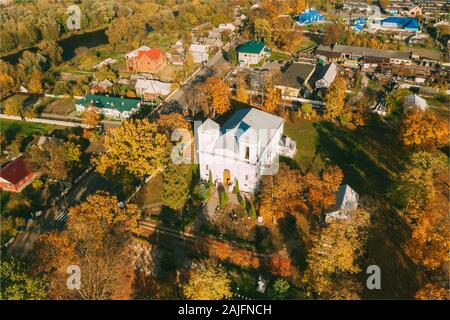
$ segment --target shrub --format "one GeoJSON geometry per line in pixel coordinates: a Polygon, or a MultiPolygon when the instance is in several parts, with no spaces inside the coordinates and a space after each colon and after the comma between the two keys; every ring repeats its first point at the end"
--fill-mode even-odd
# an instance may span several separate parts
{"type": "Polygon", "coordinates": [[[227,204],[229,199],[228,196],[227,192],[226,191],[222,191],[220,194],[220,204],[222,207],[226,205],[227,204]]]}
{"type": "Polygon", "coordinates": [[[202,183],[199,187],[197,195],[198,199],[204,201],[208,198],[209,194],[209,191],[207,187],[203,184],[202,183]]]}
{"type": "Polygon", "coordinates": [[[252,203],[250,202],[249,216],[252,217],[256,217],[256,212],[254,208],[252,203]]]}
{"type": "Polygon", "coordinates": [[[290,284],[285,280],[281,278],[278,278],[273,284],[269,292],[269,296],[274,299],[284,299],[286,296],[290,288],[290,284]]]}
{"type": "Polygon", "coordinates": [[[235,184],[233,190],[233,191],[235,194],[239,194],[240,190],[239,187],[239,183],[237,179],[236,178],[235,184]]]}
{"type": "Polygon", "coordinates": [[[209,171],[209,176],[208,183],[209,187],[212,187],[213,186],[212,173],[210,169],[209,171]]]}

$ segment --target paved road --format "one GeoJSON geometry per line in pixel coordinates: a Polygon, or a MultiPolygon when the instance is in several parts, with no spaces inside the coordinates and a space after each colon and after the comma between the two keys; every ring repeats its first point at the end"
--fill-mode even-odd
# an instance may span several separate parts
{"type": "Polygon", "coordinates": [[[169,113],[175,111],[179,111],[186,110],[187,104],[185,97],[186,90],[196,85],[205,81],[207,77],[213,75],[213,68],[219,68],[224,65],[228,63],[225,59],[223,54],[229,47],[234,46],[240,41],[238,37],[226,46],[208,61],[204,67],[182,87],[173,94],[170,99],[161,106],[158,111],[158,114],[162,114],[169,113]]]}

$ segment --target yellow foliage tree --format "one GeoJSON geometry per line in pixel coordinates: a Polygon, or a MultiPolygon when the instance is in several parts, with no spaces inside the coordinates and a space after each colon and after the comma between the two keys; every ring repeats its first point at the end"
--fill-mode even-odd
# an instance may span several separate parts
{"type": "Polygon", "coordinates": [[[231,281],[228,275],[224,269],[216,263],[210,260],[200,261],[190,272],[189,279],[183,287],[183,293],[186,298],[196,300],[219,300],[232,297],[231,286],[230,287],[231,281]]]}
{"type": "Polygon", "coordinates": [[[230,92],[229,87],[223,81],[216,77],[209,77],[199,88],[199,93],[200,103],[205,113],[205,114],[209,115],[214,118],[218,114],[222,114],[226,112],[230,109],[230,100],[229,102],[230,92]]]}
{"type": "Polygon", "coordinates": [[[364,252],[365,244],[367,239],[368,229],[370,222],[368,213],[362,210],[357,210],[351,213],[351,218],[347,220],[336,220],[332,222],[325,228],[321,231],[313,236],[311,240],[312,246],[307,257],[308,267],[306,272],[307,282],[317,293],[321,294],[332,291],[333,287],[333,280],[346,275],[354,274],[360,271],[360,267],[356,263],[357,258],[364,252]]]}
{"type": "Polygon", "coordinates": [[[325,104],[324,115],[327,119],[331,120],[335,120],[343,115],[344,111],[345,95],[347,84],[346,80],[342,77],[338,76],[333,82],[327,92],[325,99],[325,104]]]}
{"type": "Polygon", "coordinates": [[[261,184],[261,190],[259,195],[260,201],[260,206],[259,211],[261,215],[266,221],[277,220],[283,217],[287,213],[295,210],[306,209],[301,198],[303,189],[303,186],[301,174],[297,170],[291,169],[285,164],[281,164],[278,173],[275,175],[267,175],[262,177],[261,184]]]}
{"type": "Polygon", "coordinates": [[[438,118],[434,112],[425,112],[417,110],[410,110],[403,118],[400,125],[400,139],[404,145],[419,146],[440,146],[449,143],[449,125],[447,119],[438,118]]]}
{"type": "Polygon", "coordinates": [[[101,174],[109,173],[113,174],[120,173],[122,169],[139,178],[154,174],[161,170],[167,158],[167,150],[166,146],[168,141],[166,135],[159,133],[157,129],[157,125],[151,123],[146,119],[141,120],[135,120],[125,121],[121,127],[109,130],[105,136],[104,146],[107,151],[93,160],[97,166],[96,170],[101,174]]]}
{"type": "Polygon", "coordinates": [[[425,287],[421,289],[416,293],[415,298],[418,300],[449,300],[450,298],[450,290],[446,288],[441,287],[435,284],[430,283],[425,286],[425,287]]]}

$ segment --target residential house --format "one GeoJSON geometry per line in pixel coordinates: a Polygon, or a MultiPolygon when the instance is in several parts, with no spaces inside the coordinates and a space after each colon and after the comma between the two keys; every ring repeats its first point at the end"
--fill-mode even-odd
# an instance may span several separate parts
{"type": "Polygon", "coordinates": [[[209,57],[208,54],[206,45],[195,44],[191,44],[189,50],[191,53],[196,64],[202,63],[207,61],[209,57]]]}
{"type": "Polygon", "coordinates": [[[337,75],[337,66],[333,63],[325,65],[324,64],[298,63],[292,63],[282,72],[280,80],[275,86],[280,91],[283,98],[287,99],[305,96],[309,96],[315,89],[320,90],[327,89],[334,80],[337,75]]]}
{"type": "Polygon", "coordinates": [[[419,30],[419,23],[417,19],[408,17],[400,17],[397,16],[393,17],[389,17],[385,19],[381,20],[380,25],[381,23],[381,27],[386,28],[393,29],[397,30],[397,29],[414,32],[418,32],[419,30]]]}
{"type": "Polygon", "coordinates": [[[104,60],[97,64],[93,66],[93,69],[98,69],[104,66],[113,64],[117,62],[117,60],[110,58],[108,58],[104,60]]]}
{"type": "Polygon", "coordinates": [[[299,97],[301,92],[302,88],[306,87],[312,91],[308,84],[310,78],[314,72],[315,68],[315,64],[303,63],[291,63],[282,73],[279,82],[274,86],[281,91],[282,97],[299,97]]]}
{"type": "Polygon", "coordinates": [[[270,54],[270,49],[266,48],[264,42],[260,41],[253,40],[245,43],[237,47],[238,58],[239,66],[246,66],[255,65],[259,64],[262,60],[270,54]]]}
{"type": "Polygon", "coordinates": [[[315,72],[312,76],[311,78],[314,82],[314,86],[316,89],[329,88],[332,83],[335,79],[337,75],[338,71],[336,64],[332,63],[331,64],[325,65],[317,65],[316,68],[315,72]]]}
{"type": "Polygon", "coordinates": [[[120,97],[115,97],[107,95],[102,95],[92,94],[78,100],[76,103],[76,108],[77,112],[83,112],[91,107],[101,114],[110,117],[125,119],[130,117],[134,113],[139,110],[141,104],[141,100],[136,99],[132,99],[120,97]]]}
{"type": "Polygon", "coordinates": [[[410,95],[405,98],[404,107],[405,112],[407,112],[409,110],[416,108],[420,109],[422,111],[426,111],[428,107],[427,102],[427,101],[416,94],[411,94],[413,95],[410,95]]]}
{"type": "Polygon", "coordinates": [[[23,156],[19,156],[4,166],[0,168],[0,188],[5,191],[12,192],[20,192],[34,180],[38,175],[37,173],[33,172],[29,164],[23,156]]]}
{"type": "Polygon", "coordinates": [[[142,98],[146,100],[153,100],[160,96],[166,96],[170,94],[173,83],[166,83],[156,80],[138,79],[135,86],[135,90],[137,95],[142,98]]]}
{"type": "Polygon", "coordinates": [[[236,28],[232,23],[221,23],[223,24],[219,24],[218,28],[222,30],[223,31],[227,31],[234,32],[236,28]]]}
{"type": "Polygon", "coordinates": [[[200,177],[207,182],[210,178],[215,182],[221,183],[231,191],[237,180],[241,191],[248,192],[254,192],[262,175],[275,174],[278,170],[278,156],[281,154],[288,155],[285,148],[289,149],[289,155],[294,155],[296,147],[295,142],[283,136],[284,119],[254,108],[237,110],[222,126],[210,119],[206,120],[196,131],[196,150],[199,162],[200,177]]]}
{"type": "Polygon", "coordinates": [[[93,93],[109,93],[111,90],[113,86],[113,83],[110,81],[106,79],[102,81],[98,81],[94,80],[91,82],[90,92],[93,93]]]}
{"type": "Polygon", "coordinates": [[[145,46],[143,46],[129,53],[125,56],[126,62],[127,71],[131,72],[150,73],[156,73],[162,70],[167,64],[167,60],[166,53],[156,48],[151,49],[145,46]]]}
{"type": "Polygon", "coordinates": [[[313,9],[305,9],[305,11],[304,11],[299,15],[297,23],[301,25],[306,25],[324,21],[325,17],[318,12],[317,10],[313,9]]]}
{"type": "Polygon", "coordinates": [[[411,52],[405,52],[381,49],[341,45],[337,44],[331,47],[327,46],[319,45],[315,52],[317,56],[326,58],[330,61],[349,60],[359,60],[365,63],[369,63],[374,65],[386,63],[388,64],[405,65],[411,65],[411,52]]]}
{"type": "Polygon", "coordinates": [[[345,220],[351,218],[351,213],[358,208],[359,195],[348,185],[341,185],[336,195],[336,202],[333,206],[331,211],[325,214],[325,221],[328,223],[334,220],[345,220]]]}

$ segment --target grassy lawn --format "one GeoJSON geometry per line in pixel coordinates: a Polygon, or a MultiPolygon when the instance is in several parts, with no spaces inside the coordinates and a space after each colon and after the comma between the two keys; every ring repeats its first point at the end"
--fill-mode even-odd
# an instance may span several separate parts
{"type": "Polygon", "coordinates": [[[12,120],[0,119],[0,130],[1,134],[4,134],[9,141],[18,135],[22,135],[28,137],[35,134],[38,135],[47,135],[51,134],[54,130],[59,128],[58,126],[49,124],[34,123],[28,122],[18,121],[12,120]]]}
{"type": "Polygon", "coordinates": [[[285,124],[284,133],[297,143],[297,150],[294,159],[302,170],[311,170],[318,173],[324,166],[324,161],[317,153],[317,146],[319,138],[319,135],[314,126],[314,122],[312,121],[301,119],[289,119],[285,124]]]}
{"type": "Polygon", "coordinates": [[[269,56],[268,61],[272,62],[273,61],[280,61],[278,60],[284,61],[289,60],[291,59],[291,55],[275,51],[272,51],[269,56]]]}
{"type": "Polygon", "coordinates": [[[178,72],[182,70],[182,66],[180,66],[172,65],[168,64],[159,72],[157,74],[163,82],[164,81],[173,82],[176,78],[178,72]]]}
{"type": "Polygon", "coordinates": [[[285,133],[297,142],[297,152],[294,159],[302,170],[312,170],[316,172],[320,171],[327,162],[338,165],[344,171],[344,180],[361,193],[384,193],[387,187],[391,185],[396,174],[400,169],[400,163],[404,158],[404,150],[400,144],[396,143],[397,139],[392,132],[374,126],[352,129],[335,126],[329,122],[318,120],[314,121],[291,119],[285,123],[285,133]]]}
{"type": "MultiPolygon", "coordinates": [[[[148,182],[142,190],[137,194],[134,202],[140,207],[143,208],[162,202],[163,202],[162,194],[163,186],[163,178],[161,173],[148,182]]],[[[194,173],[194,169],[197,165],[186,166],[185,178],[189,186],[191,184],[193,179],[194,173]]]]}
{"type": "Polygon", "coordinates": [[[293,51],[297,52],[302,51],[317,45],[317,43],[313,40],[308,37],[309,36],[303,35],[302,40],[303,38],[303,40],[300,46],[295,50],[293,51]]]}
{"type": "Polygon", "coordinates": [[[48,113],[52,113],[56,115],[67,115],[74,111],[75,109],[75,104],[73,99],[67,99],[63,98],[65,99],[57,99],[50,103],[46,105],[44,109],[43,108],[43,112],[48,113]]]}

